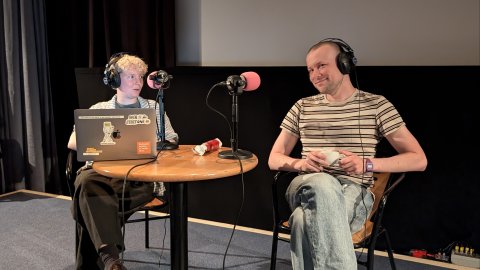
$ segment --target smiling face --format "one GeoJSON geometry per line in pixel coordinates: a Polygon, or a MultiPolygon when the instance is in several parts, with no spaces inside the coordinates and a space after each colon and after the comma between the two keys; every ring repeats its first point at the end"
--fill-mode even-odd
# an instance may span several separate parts
{"type": "Polygon", "coordinates": [[[147,71],[147,66],[142,59],[135,56],[130,55],[126,55],[119,59],[116,64],[116,68],[121,80],[121,84],[117,89],[117,102],[124,105],[133,104],[137,102],[137,98],[140,94],[144,83],[144,77],[147,71]]]}
{"type": "Polygon", "coordinates": [[[337,67],[336,58],[340,51],[336,45],[329,43],[325,43],[313,49],[307,54],[306,63],[310,81],[319,92],[323,94],[334,95],[339,89],[343,81],[344,76],[337,67]]]}

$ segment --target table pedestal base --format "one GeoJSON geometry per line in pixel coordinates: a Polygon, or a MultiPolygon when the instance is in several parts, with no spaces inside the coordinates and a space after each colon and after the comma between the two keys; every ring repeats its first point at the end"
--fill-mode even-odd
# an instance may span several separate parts
{"type": "Polygon", "coordinates": [[[188,269],[188,245],[187,243],[188,237],[187,222],[188,224],[187,215],[187,183],[183,182],[170,182],[170,215],[171,261],[171,269],[180,269],[184,270],[188,269]]]}

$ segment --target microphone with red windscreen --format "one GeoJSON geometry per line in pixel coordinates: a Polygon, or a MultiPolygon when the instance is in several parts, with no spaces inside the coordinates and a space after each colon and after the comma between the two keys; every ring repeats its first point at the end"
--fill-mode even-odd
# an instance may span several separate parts
{"type": "Polygon", "coordinates": [[[162,70],[158,70],[150,73],[147,78],[147,83],[150,88],[154,89],[158,89],[162,88],[162,86],[170,80],[173,79],[173,76],[162,70]]]}
{"type": "Polygon", "coordinates": [[[241,75],[232,75],[228,77],[226,81],[220,83],[228,88],[229,93],[232,97],[232,115],[231,136],[230,140],[231,144],[231,150],[227,150],[219,152],[218,157],[225,159],[247,159],[252,157],[254,155],[249,151],[243,150],[238,148],[238,133],[239,111],[238,98],[240,94],[244,91],[251,91],[255,90],[259,87],[261,82],[260,77],[257,73],[252,71],[242,73],[241,75]]]}
{"type": "Polygon", "coordinates": [[[169,80],[173,79],[173,76],[162,70],[158,70],[153,72],[148,75],[147,79],[147,83],[150,88],[158,90],[156,100],[159,106],[158,110],[159,112],[159,120],[157,123],[157,136],[159,137],[159,141],[157,143],[157,150],[168,150],[177,149],[178,145],[170,142],[166,140],[165,131],[165,113],[163,97],[164,97],[163,90],[169,87],[169,80]],[[165,85],[168,81],[168,83],[165,87],[165,85]]]}
{"type": "Polygon", "coordinates": [[[261,83],[260,77],[256,72],[250,71],[249,72],[245,72],[240,75],[232,75],[228,77],[224,84],[232,92],[241,94],[243,90],[244,91],[251,91],[256,90],[260,85],[260,81],[261,83]]]}

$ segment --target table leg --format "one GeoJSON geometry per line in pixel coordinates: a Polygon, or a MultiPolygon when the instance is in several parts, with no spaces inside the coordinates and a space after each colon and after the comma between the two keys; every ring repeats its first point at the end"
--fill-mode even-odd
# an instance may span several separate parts
{"type": "Polygon", "coordinates": [[[170,185],[170,211],[170,215],[171,251],[171,269],[180,269],[184,270],[188,269],[188,253],[187,214],[187,183],[181,182],[171,182],[170,185]]]}

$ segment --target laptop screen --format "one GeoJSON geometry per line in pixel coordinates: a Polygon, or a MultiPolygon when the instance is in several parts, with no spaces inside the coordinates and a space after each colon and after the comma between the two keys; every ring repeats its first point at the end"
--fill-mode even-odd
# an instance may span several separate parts
{"type": "Polygon", "coordinates": [[[118,109],[78,109],[74,111],[76,140],[77,146],[77,161],[84,161],[115,160],[134,159],[143,159],[155,157],[157,152],[156,147],[157,138],[156,133],[157,127],[155,109],[145,108],[122,108],[118,109]]]}

